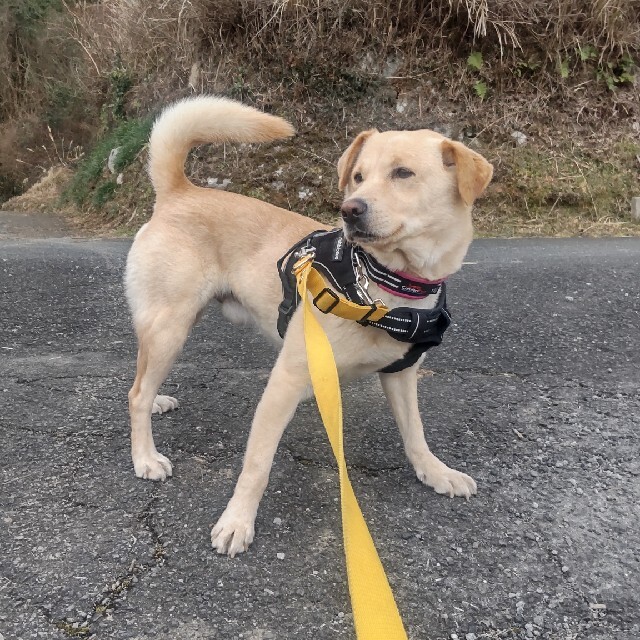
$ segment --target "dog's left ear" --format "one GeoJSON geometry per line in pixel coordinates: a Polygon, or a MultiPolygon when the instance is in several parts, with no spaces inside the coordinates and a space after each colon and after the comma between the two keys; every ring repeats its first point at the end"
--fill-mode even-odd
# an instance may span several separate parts
{"type": "Polygon", "coordinates": [[[493,166],[482,156],[459,142],[444,139],[441,146],[444,166],[456,169],[458,190],[465,205],[470,206],[485,190],[493,175],[493,166]]]}
{"type": "Polygon", "coordinates": [[[337,169],[339,180],[338,186],[342,192],[347,185],[355,163],[366,140],[374,134],[378,133],[377,129],[372,129],[360,133],[342,155],[337,164],[337,169]]]}

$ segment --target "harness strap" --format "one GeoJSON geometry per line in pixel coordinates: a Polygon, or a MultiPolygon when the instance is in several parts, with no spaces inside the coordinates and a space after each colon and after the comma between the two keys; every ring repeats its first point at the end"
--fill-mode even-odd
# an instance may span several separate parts
{"type": "Polygon", "coordinates": [[[325,285],[322,275],[312,266],[309,272],[307,283],[308,290],[312,294],[314,305],[322,312],[326,314],[330,313],[342,318],[354,321],[372,323],[381,320],[389,313],[389,309],[384,305],[360,305],[341,296],[325,285]]]}
{"type": "Polygon", "coordinates": [[[290,320],[301,301],[294,274],[294,265],[303,257],[309,260],[308,290],[313,296],[314,305],[324,314],[330,313],[339,317],[383,330],[394,339],[412,345],[403,357],[380,370],[386,373],[399,371],[415,364],[425,351],[441,343],[443,336],[451,321],[446,302],[446,285],[444,281],[419,281],[413,276],[387,270],[359,247],[347,244],[341,229],[315,231],[295,244],[278,262],[278,271],[282,283],[283,297],[278,309],[278,333],[283,338],[290,320]],[[371,280],[393,293],[407,298],[421,298],[429,294],[438,295],[436,306],[431,309],[418,309],[410,307],[397,307],[390,309],[380,301],[372,301],[367,292],[367,277],[363,282],[361,266],[365,268],[371,280]]]}

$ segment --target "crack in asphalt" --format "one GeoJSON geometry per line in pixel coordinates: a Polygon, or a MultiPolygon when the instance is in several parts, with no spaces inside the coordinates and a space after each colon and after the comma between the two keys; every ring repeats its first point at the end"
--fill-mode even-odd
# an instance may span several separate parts
{"type": "MultiPolygon", "coordinates": [[[[54,376],[47,376],[39,378],[29,378],[12,376],[10,379],[14,380],[15,384],[22,385],[37,384],[41,384],[47,381],[73,379],[107,379],[122,380],[116,376],[104,374],[89,374],[83,373],[76,375],[54,376]]],[[[55,389],[59,391],[66,391],[68,390],[57,388],[55,389]]]]}
{"type": "MultiPolygon", "coordinates": [[[[357,463],[351,463],[347,462],[348,470],[354,470],[367,477],[377,477],[384,473],[390,473],[407,469],[407,465],[396,465],[381,467],[370,467],[366,465],[357,463]]],[[[281,445],[282,449],[297,463],[305,467],[312,466],[323,469],[336,469],[335,462],[324,462],[307,457],[293,452],[289,446],[285,445],[281,445]]]]}
{"type": "MultiPolygon", "coordinates": [[[[430,369],[436,375],[457,375],[461,377],[463,374],[482,375],[480,376],[494,377],[515,378],[522,381],[525,381],[529,378],[538,374],[540,372],[533,372],[525,373],[509,371],[505,372],[480,367],[478,368],[466,368],[444,369],[430,369]]],[[[420,376],[420,378],[429,377],[424,374],[420,376]]]]}
{"type": "Polygon", "coordinates": [[[139,577],[164,564],[166,559],[166,550],[162,542],[162,538],[153,521],[154,515],[154,508],[159,499],[157,495],[153,495],[143,509],[137,516],[137,520],[145,527],[151,536],[152,560],[146,563],[140,563],[134,559],[125,572],[121,573],[109,584],[103,589],[101,594],[93,602],[91,612],[86,615],[84,620],[72,622],[66,618],[56,619],[45,610],[41,611],[50,623],[69,637],[90,637],[94,635],[91,625],[103,618],[111,615],[117,608],[119,602],[132,587],[138,582],[139,577]]]}

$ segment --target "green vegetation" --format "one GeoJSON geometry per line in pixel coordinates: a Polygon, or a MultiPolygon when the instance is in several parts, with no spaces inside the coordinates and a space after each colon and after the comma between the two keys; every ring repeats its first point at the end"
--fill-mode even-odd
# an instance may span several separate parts
{"type": "Polygon", "coordinates": [[[132,163],[147,143],[153,121],[151,116],[143,119],[131,120],[120,123],[116,128],[99,140],[92,150],[79,163],[75,174],[71,182],[64,192],[63,198],[79,206],[91,204],[100,208],[113,197],[117,186],[115,180],[109,179],[100,183],[102,178],[106,171],[106,164],[112,149],[119,148],[114,165],[116,172],[122,171],[132,163]]]}

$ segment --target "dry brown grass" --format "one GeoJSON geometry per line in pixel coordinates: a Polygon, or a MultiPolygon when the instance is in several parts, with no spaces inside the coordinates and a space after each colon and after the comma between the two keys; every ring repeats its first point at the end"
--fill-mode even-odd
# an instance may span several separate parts
{"type": "MultiPolygon", "coordinates": [[[[525,0],[445,0],[384,2],[364,0],[168,0],[159,3],[148,0],[105,0],[101,5],[76,4],[70,8],[70,36],[83,50],[86,64],[104,78],[119,64],[136,78],[163,77],[163,90],[189,86],[198,91],[229,85],[234,76],[267,72],[273,79],[279,76],[286,90],[287,80],[308,81],[316,69],[330,76],[333,68],[351,68],[374,75],[393,69],[391,75],[404,77],[429,71],[442,64],[465,60],[471,49],[482,51],[493,66],[486,73],[500,73],[506,65],[555,66],[561,58],[577,62],[576,53],[591,46],[599,61],[618,60],[622,54],[639,52],[640,4],[635,0],[553,0],[549,2],[532,2],[525,0]]],[[[453,84],[465,79],[451,78],[453,84]]]]}
{"type": "Polygon", "coordinates": [[[42,178],[22,194],[9,199],[0,205],[0,209],[8,211],[38,211],[42,209],[50,210],[57,208],[57,202],[72,176],[72,172],[67,166],[55,166],[50,168],[42,178]]]}
{"type": "MultiPolygon", "coordinates": [[[[330,166],[352,135],[374,124],[382,129],[442,125],[465,142],[484,145],[498,155],[497,164],[505,170],[496,190],[479,210],[479,225],[482,233],[559,233],[626,228],[624,208],[611,203],[626,201],[629,182],[618,183],[594,197],[598,175],[611,176],[593,154],[586,160],[567,146],[567,140],[584,140],[587,149],[609,148],[620,154],[612,163],[626,172],[630,162],[617,145],[625,136],[640,141],[633,125],[640,121],[637,86],[616,87],[629,67],[625,57],[637,58],[640,53],[640,3],[636,0],[418,0],[402,0],[394,3],[371,0],[104,0],[98,4],[71,0],[16,0],[11,7],[48,9],[36,14],[0,7],[0,143],[0,176],[8,176],[10,191],[28,176],[39,177],[42,169],[95,136],[131,117],[144,116],[175,97],[202,92],[218,92],[282,113],[298,125],[308,176],[295,172],[296,182],[279,191],[263,187],[254,157],[240,162],[234,186],[293,209],[302,208],[318,217],[331,216],[337,196],[330,166]],[[541,164],[525,149],[520,158],[512,158],[513,144],[508,135],[515,129],[525,132],[548,162],[541,164]],[[297,201],[297,189],[304,181],[322,180],[306,202],[297,201]],[[568,183],[581,195],[574,202],[556,197],[568,183]],[[483,53],[483,67],[474,70],[466,62],[470,52],[483,53]],[[474,88],[479,81],[486,84],[487,96],[481,101],[474,88]],[[396,111],[397,99],[408,104],[402,115],[396,111]],[[537,168],[519,175],[520,166],[537,168]]],[[[112,225],[136,226],[147,214],[148,193],[144,177],[133,177],[99,213],[112,225]]],[[[273,158],[269,161],[294,167],[301,159],[273,158]]]]}

